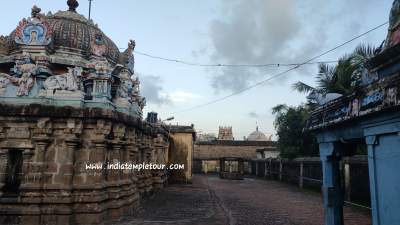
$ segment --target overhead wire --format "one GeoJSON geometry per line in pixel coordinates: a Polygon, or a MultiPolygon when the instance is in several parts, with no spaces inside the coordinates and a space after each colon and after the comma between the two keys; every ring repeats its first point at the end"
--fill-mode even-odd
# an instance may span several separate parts
{"type": "MultiPolygon", "coordinates": [[[[275,63],[255,64],[234,64],[212,63],[203,63],[191,62],[178,59],[174,58],[170,58],[158,56],[143,52],[135,50],[134,49],[134,53],[140,55],[150,58],[169,62],[177,63],[190,66],[207,67],[283,67],[299,65],[301,63],[275,63]]],[[[310,62],[306,64],[315,64],[326,63],[324,64],[336,63],[339,61],[337,60],[325,60],[327,61],[322,61],[310,62]]],[[[124,48],[118,48],[121,49],[126,49],[124,48]]]]}
{"type": "Polygon", "coordinates": [[[372,28],[367,31],[356,36],[332,48],[306,60],[304,62],[294,66],[288,69],[271,76],[265,79],[255,83],[242,89],[225,96],[218,98],[208,102],[197,105],[194,106],[183,110],[173,112],[172,114],[177,114],[190,111],[207,106],[213,104],[217,103],[229,98],[247,91],[261,85],[265,83],[281,76],[299,68],[300,67],[317,59],[340,48],[349,43],[378,29],[389,23],[387,22],[386,22],[372,28]]]}
{"type": "MultiPolygon", "coordinates": [[[[256,64],[226,64],[218,63],[212,64],[198,63],[185,61],[177,59],[167,58],[153,55],[135,50],[134,52],[137,54],[145,56],[151,58],[165,61],[178,63],[190,66],[207,67],[272,67],[291,66],[295,66],[301,64],[299,63],[276,63],[256,64]]],[[[332,60],[328,61],[310,62],[306,64],[315,64],[324,63],[328,64],[329,63],[334,63],[339,62],[336,60],[332,60]]]]}

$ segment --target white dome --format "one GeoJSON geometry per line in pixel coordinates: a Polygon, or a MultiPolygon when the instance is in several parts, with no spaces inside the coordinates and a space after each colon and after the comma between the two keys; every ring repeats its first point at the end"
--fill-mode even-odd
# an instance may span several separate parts
{"type": "Polygon", "coordinates": [[[269,138],[263,133],[258,130],[258,127],[256,127],[256,131],[253,132],[248,136],[247,140],[250,141],[271,141],[271,138],[269,138]]]}

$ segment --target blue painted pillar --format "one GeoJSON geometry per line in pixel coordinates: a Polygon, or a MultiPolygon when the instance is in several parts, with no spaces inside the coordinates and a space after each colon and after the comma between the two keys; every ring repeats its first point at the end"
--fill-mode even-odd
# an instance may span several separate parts
{"type": "Polygon", "coordinates": [[[378,195],[376,185],[377,180],[376,175],[375,151],[375,147],[378,143],[378,139],[375,135],[373,136],[367,136],[366,139],[366,143],[368,147],[368,161],[369,173],[370,189],[371,203],[371,207],[372,221],[374,225],[379,225],[380,223],[379,214],[377,209],[378,207],[378,195]]]}
{"type": "MultiPolygon", "coordinates": [[[[366,136],[366,142],[368,146],[369,174],[370,180],[371,200],[372,216],[374,225],[385,225],[400,224],[400,177],[399,173],[400,169],[400,133],[388,133],[384,134],[366,136]]],[[[378,127],[383,131],[389,130],[384,128],[393,127],[393,123],[385,126],[378,127]]],[[[398,123],[396,129],[400,129],[400,123],[398,123]]]]}
{"type": "Polygon", "coordinates": [[[398,110],[393,113],[382,113],[376,118],[364,122],[363,126],[363,130],[366,142],[368,146],[368,159],[370,183],[371,202],[373,225],[389,225],[400,224],[400,111],[398,110]]]}
{"type": "Polygon", "coordinates": [[[339,164],[340,160],[340,154],[341,152],[338,145],[333,142],[328,142],[319,144],[320,156],[322,162],[323,178],[323,184],[322,188],[324,205],[325,211],[325,225],[343,225],[343,198],[340,179],[340,168],[339,164]]]}

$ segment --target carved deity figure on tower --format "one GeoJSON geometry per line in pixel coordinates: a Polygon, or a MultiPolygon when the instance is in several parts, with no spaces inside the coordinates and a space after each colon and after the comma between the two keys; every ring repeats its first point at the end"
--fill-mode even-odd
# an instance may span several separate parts
{"type": "Polygon", "coordinates": [[[132,101],[137,103],[142,110],[143,110],[144,106],[145,108],[146,103],[146,99],[144,97],[140,96],[140,82],[138,77],[135,78],[131,80],[133,80],[133,86],[131,92],[131,97],[132,101]]]}
{"type": "Polygon", "coordinates": [[[126,70],[122,70],[119,77],[120,77],[120,82],[121,82],[117,90],[117,97],[127,98],[130,96],[132,88],[133,83],[129,75],[130,75],[128,71],[126,70]]]}
{"type": "Polygon", "coordinates": [[[133,82],[131,78],[130,79],[130,74],[128,70],[124,69],[120,72],[119,76],[120,82],[117,89],[116,94],[114,101],[118,106],[123,107],[128,107],[131,105],[132,101],[131,97],[131,93],[133,86],[133,82]]]}
{"type": "Polygon", "coordinates": [[[133,85],[132,92],[131,94],[134,101],[136,101],[140,94],[140,90],[139,88],[140,82],[137,76],[133,81],[133,85]]]}
{"type": "Polygon", "coordinates": [[[16,73],[21,75],[20,77],[14,76],[8,75],[10,74],[1,73],[0,76],[0,88],[5,88],[10,82],[17,86],[18,87],[16,93],[17,96],[25,96],[29,95],[29,92],[33,86],[35,82],[35,78],[34,75],[36,75],[37,69],[37,65],[33,63],[29,54],[24,54],[22,59],[21,62],[18,62],[14,69],[16,73]]]}
{"type": "Polygon", "coordinates": [[[46,79],[44,83],[44,88],[47,90],[60,90],[75,91],[80,89],[80,78],[82,73],[82,69],[81,67],[78,67],[74,68],[68,68],[68,72],[65,74],[52,76],[46,79]]]}
{"type": "Polygon", "coordinates": [[[31,18],[25,19],[21,21],[16,29],[15,34],[15,43],[22,45],[41,45],[45,46],[50,44],[52,40],[52,30],[49,23],[45,18],[43,14],[40,15],[41,9],[36,6],[33,6],[31,14],[31,18]]]}
{"type": "Polygon", "coordinates": [[[110,64],[107,60],[103,59],[93,61],[90,65],[89,63],[88,67],[94,69],[94,72],[97,74],[95,75],[109,76],[111,73],[112,69],[110,64]]]}

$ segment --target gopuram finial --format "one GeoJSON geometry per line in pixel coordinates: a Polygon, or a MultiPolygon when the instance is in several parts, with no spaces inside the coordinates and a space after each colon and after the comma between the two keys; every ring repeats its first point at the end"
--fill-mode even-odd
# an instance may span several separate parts
{"type": "Polygon", "coordinates": [[[40,8],[35,5],[32,7],[32,9],[31,14],[32,18],[36,18],[41,11],[41,8],[40,8]]]}
{"type": "Polygon", "coordinates": [[[74,12],[76,12],[76,8],[80,5],[79,4],[77,0],[68,0],[67,3],[67,4],[69,7],[69,11],[74,12]]]}

